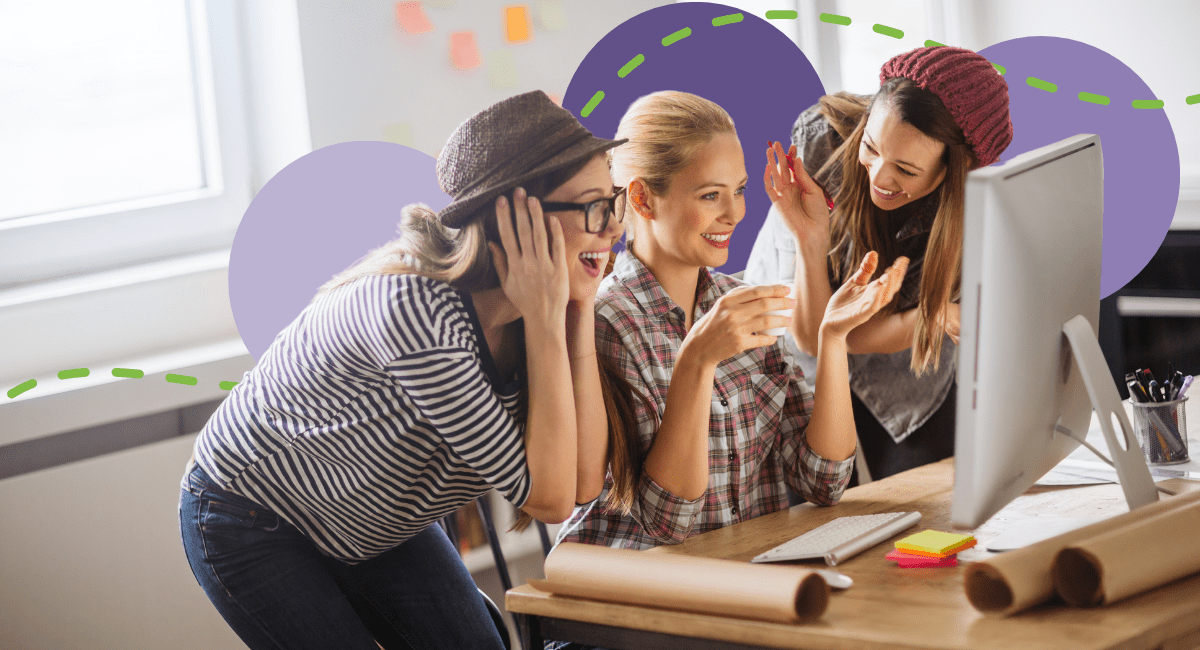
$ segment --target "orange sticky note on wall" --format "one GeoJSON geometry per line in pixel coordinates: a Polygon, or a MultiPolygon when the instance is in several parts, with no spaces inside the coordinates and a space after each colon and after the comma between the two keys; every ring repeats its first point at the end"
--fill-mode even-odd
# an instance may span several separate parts
{"type": "Polygon", "coordinates": [[[509,42],[523,42],[529,40],[531,36],[528,8],[522,4],[504,7],[506,26],[506,37],[509,42]]]}
{"type": "Polygon", "coordinates": [[[417,1],[396,2],[395,9],[395,17],[398,26],[407,33],[414,34],[432,31],[433,27],[426,16],[421,2],[417,1]]]}
{"type": "Polygon", "coordinates": [[[468,30],[451,33],[450,38],[450,50],[451,61],[455,68],[462,69],[471,69],[477,67],[481,64],[481,59],[474,33],[468,30]]]}

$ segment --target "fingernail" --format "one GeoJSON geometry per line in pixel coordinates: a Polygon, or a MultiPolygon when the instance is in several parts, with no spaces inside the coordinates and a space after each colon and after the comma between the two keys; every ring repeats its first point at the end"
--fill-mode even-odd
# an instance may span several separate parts
{"type": "Polygon", "coordinates": [[[515,190],[514,195],[518,197],[519,198],[525,198],[525,193],[526,195],[524,188],[518,186],[515,190]]]}

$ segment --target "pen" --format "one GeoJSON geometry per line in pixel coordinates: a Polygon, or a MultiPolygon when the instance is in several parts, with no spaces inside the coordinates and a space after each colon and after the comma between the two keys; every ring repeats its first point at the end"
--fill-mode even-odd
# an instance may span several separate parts
{"type": "Polygon", "coordinates": [[[1160,397],[1159,385],[1156,380],[1151,379],[1149,382],[1149,390],[1151,401],[1156,402],[1162,401],[1160,397]]]}
{"type": "Polygon", "coordinates": [[[1184,377],[1181,383],[1181,386],[1178,392],[1177,391],[1176,399],[1182,399],[1193,381],[1193,375],[1189,375],[1184,377]]]}

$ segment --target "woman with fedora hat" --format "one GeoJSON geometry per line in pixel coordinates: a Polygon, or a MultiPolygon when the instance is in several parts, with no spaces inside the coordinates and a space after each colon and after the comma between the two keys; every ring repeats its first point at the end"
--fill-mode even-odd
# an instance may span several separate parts
{"type": "Polygon", "coordinates": [[[456,129],[436,163],[439,182],[454,201],[437,214],[419,203],[404,207],[399,236],[326,284],[299,317],[285,329],[203,428],[181,487],[180,515],[184,547],[196,578],[230,626],[250,648],[501,648],[503,643],[459,555],[434,521],[493,489],[537,519],[563,521],[577,502],[591,500],[602,490],[608,423],[595,348],[593,303],[604,263],[622,227],[613,214],[613,188],[604,153],[622,142],[597,138],[540,91],[505,100],[468,119],[456,129]]]}
{"type": "Polygon", "coordinates": [[[881,90],[871,96],[829,94],[798,117],[788,153],[776,142],[768,148],[764,183],[774,205],[752,251],[745,276],[748,283],[795,282],[799,299],[788,341],[803,366],[812,366],[818,324],[832,291],[855,271],[856,264],[866,250],[879,251],[881,269],[903,255],[911,260],[900,292],[886,308],[848,336],[854,414],[860,441],[860,459],[875,479],[953,455],[955,407],[954,360],[959,328],[959,288],[966,175],[971,170],[994,163],[1013,138],[1006,81],[984,57],[959,47],[922,47],[889,59],[880,71],[881,90]]]}

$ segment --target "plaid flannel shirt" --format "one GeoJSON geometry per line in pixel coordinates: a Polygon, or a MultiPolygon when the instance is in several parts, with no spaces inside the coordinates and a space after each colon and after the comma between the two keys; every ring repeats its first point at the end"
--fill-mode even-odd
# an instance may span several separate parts
{"type": "MultiPolygon", "coordinates": [[[[600,496],[593,502],[577,507],[560,532],[558,540],[639,549],[680,542],[689,537],[785,508],[788,504],[785,484],[812,503],[830,506],[838,501],[850,477],[854,457],[836,462],[819,456],[807,445],[805,433],[814,401],[781,338],[772,346],[749,350],[722,362],[716,369],[711,405],[709,436],[709,484],[706,493],[694,501],[671,494],[643,472],[637,484],[635,503],[629,516],[605,512],[606,498],[612,486],[610,475],[600,496]]],[[[683,309],[674,304],[645,265],[627,253],[622,253],[598,292],[596,307],[597,352],[613,361],[628,382],[654,405],[654,414],[638,403],[639,435],[649,450],[666,405],[669,382],[685,334],[683,309]]],[[[735,278],[701,268],[697,293],[696,320],[709,311],[720,296],[743,284],[735,278]]]]}

